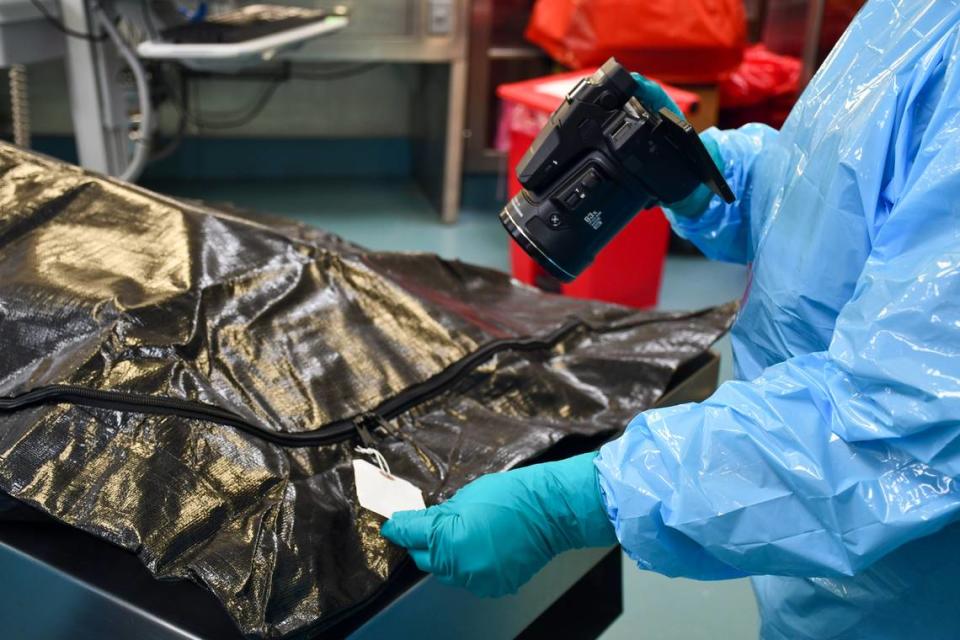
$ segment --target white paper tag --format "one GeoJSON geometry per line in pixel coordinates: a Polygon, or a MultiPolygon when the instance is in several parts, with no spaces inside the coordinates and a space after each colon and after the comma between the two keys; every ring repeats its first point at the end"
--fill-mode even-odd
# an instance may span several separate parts
{"type": "Polygon", "coordinates": [[[355,481],[358,499],[361,506],[389,519],[396,511],[424,509],[425,505],[421,491],[406,480],[385,473],[378,467],[362,459],[354,459],[352,463],[355,475],[355,481]]]}

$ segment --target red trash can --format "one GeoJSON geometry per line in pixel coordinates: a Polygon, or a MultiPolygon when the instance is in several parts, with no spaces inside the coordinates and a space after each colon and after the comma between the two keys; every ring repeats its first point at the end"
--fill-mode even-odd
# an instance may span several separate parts
{"type": "MultiPolygon", "coordinates": [[[[659,208],[652,208],[637,215],[599,254],[593,264],[571,283],[561,283],[553,278],[524,252],[516,243],[509,239],[512,276],[523,282],[574,297],[599,300],[641,308],[656,306],[669,237],[669,224],[659,208]]],[[[588,69],[498,86],[497,93],[503,104],[497,144],[508,151],[508,197],[512,198],[521,188],[516,175],[516,167],[539,131],[570,89],[582,78],[592,74],[596,69],[588,69]]],[[[664,85],[666,91],[687,115],[697,108],[698,98],[696,94],[664,85]]]]}

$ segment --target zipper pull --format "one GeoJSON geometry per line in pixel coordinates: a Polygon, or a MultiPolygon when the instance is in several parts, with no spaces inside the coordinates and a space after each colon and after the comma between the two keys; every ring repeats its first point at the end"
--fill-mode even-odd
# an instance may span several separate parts
{"type": "Polygon", "coordinates": [[[370,418],[373,414],[369,413],[365,413],[358,416],[354,420],[355,428],[364,446],[370,448],[376,448],[377,443],[368,429],[366,425],[370,418]]]}
{"type": "Polygon", "coordinates": [[[404,436],[389,423],[386,419],[376,412],[366,412],[357,417],[354,421],[357,426],[358,433],[365,444],[370,445],[375,442],[373,436],[376,428],[382,429],[386,434],[403,440],[404,436]],[[370,436],[370,441],[364,440],[365,436],[370,436]]]}
{"type": "Polygon", "coordinates": [[[381,471],[389,477],[393,477],[388,463],[383,455],[377,447],[377,443],[367,427],[365,423],[377,414],[367,412],[356,417],[354,420],[355,427],[363,446],[355,446],[353,450],[358,453],[370,456],[374,459],[381,471]]]}
{"type": "Polygon", "coordinates": [[[389,435],[393,436],[399,439],[403,439],[402,434],[391,426],[389,422],[384,417],[379,414],[374,412],[371,412],[367,414],[369,418],[375,422],[377,426],[389,435]]]}
{"type": "Polygon", "coordinates": [[[373,456],[384,471],[389,474],[389,468],[384,459],[381,464],[382,455],[376,448],[377,444],[366,424],[382,428],[387,434],[405,442],[415,450],[427,471],[438,478],[442,478],[441,465],[433,459],[410,437],[392,426],[386,419],[376,412],[367,412],[357,416],[354,420],[356,428],[364,447],[354,447],[357,452],[373,456]]]}

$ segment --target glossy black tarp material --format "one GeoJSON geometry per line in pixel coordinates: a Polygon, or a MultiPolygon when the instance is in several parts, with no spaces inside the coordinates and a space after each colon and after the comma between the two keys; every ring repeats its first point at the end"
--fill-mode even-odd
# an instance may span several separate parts
{"type": "MultiPolygon", "coordinates": [[[[586,323],[547,350],[499,352],[454,381],[449,388],[373,429],[373,436],[395,472],[422,487],[430,503],[442,500],[477,475],[515,467],[571,437],[613,435],[637,412],[657,401],[677,366],[700,354],[729,327],[732,306],[691,314],[655,314],[541,294],[496,272],[426,255],[369,252],[327,234],[285,221],[268,221],[177,201],[6,146],[0,146],[0,399],[58,385],[182,399],[226,409],[265,429],[288,432],[313,431],[372,410],[499,339],[546,336],[575,317],[586,323]]],[[[0,412],[0,490],[53,516],[137,553],[157,577],[192,579],[212,590],[245,634],[273,637],[316,627],[371,599],[405,554],[378,536],[381,518],[357,506],[352,475],[355,437],[316,447],[285,448],[212,420],[61,402],[0,412]]]]}

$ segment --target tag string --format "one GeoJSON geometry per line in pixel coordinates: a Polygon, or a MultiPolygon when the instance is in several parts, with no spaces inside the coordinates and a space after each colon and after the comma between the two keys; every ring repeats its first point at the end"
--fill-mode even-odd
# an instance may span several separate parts
{"type": "Polygon", "coordinates": [[[358,446],[354,449],[359,453],[369,455],[374,457],[380,470],[387,475],[393,477],[389,466],[385,458],[380,451],[372,447],[362,447],[358,446]]]}

